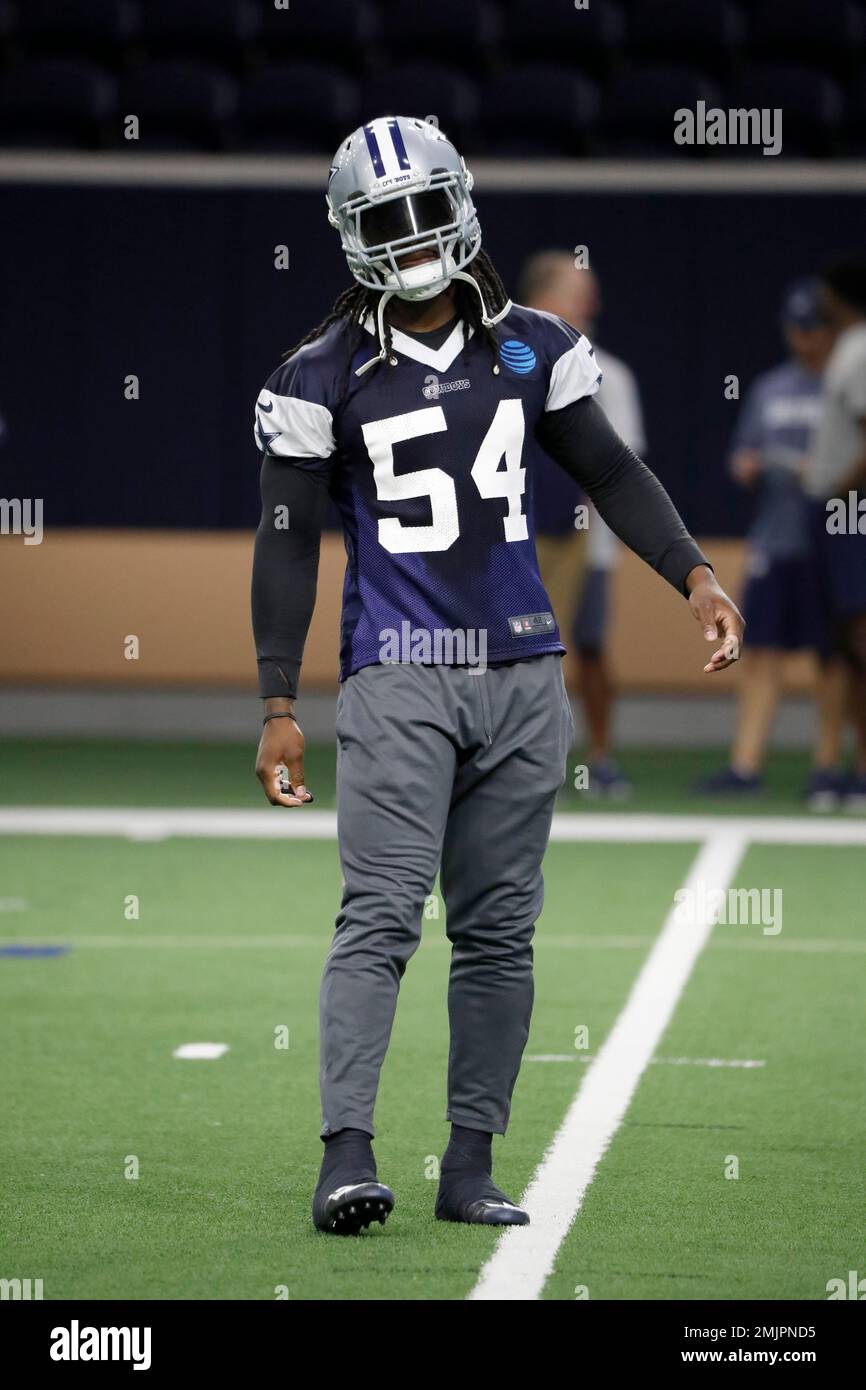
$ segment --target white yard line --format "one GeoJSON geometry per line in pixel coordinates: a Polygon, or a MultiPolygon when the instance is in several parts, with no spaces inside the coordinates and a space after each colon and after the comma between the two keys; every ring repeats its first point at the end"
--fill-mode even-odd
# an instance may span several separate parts
{"type": "MultiPolygon", "coordinates": [[[[621,1012],[594,1061],[587,1068],[571,1106],[521,1201],[530,1213],[531,1226],[504,1231],[468,1298],[491,1301],[538,1300],[600,1161],[622,1121],[644,1071],[652,1059],[698,957],[713,929],[712,915],[706,908],[706,894],[693,894],[702,912],[692,918],[672,907],[621,1012]]],[[[737,869],[748,842],[737,827],[716,827],[716,834],[700,847],[682,887],[687,890],[703,884],[726,889],[737,869]]]]}
{"type": "MultiPolygon", "coordinates": [[[[321,810],[233,809],[184,808],[0,806],[0,835],[77,835],[159,840],[168,837],[330,840],[337,836],[337,812],[321,810]]],[[[554,816],[551,839],[556,842],[699,843],[728,831],[752,842],[797,845],[837,845],[866,846],[866,817],[824,818],[657,815],[632,813],[564,813],[554,816]]]]}
{"type": "Polygon", "coordinates": [[[172,1050],[172,1055],[175,1059],[186,1060],[216,1060],[222,1057],[229,1049],[230,1044],[209,1042],[193,1042],[180,1045],[172,1050]]]}
{"type": "MultiPolygon", "coordinates": [[[[650,1059],[650,1064],[663,1064],[683,1066],[697,1066],[715,1068],[752,1069],[766,1066],[766,1060],[671,1057],[661,1057],[657,1056],[650,1059]]],[[[594,1059],[594,1054],[571,1053],[573,1054],[548,1054],[524,1055],[523,1063],[560,1063],[571,1064],[575,1063],[590,1064],[594,1059]]]]}
{"type": "Polygon", "coordinates": [[[335,812],[323,811],[259,810],[141,808],[125,807],[8,807],[0,807],[0,834],[120,837],[138,840],[159,840],[174,836],[202,838],[259,839],[315,839],[330,840],[336,838],[337,820],[335,812]]]}
{"type": "Polygon", "coordinates": [[[758,1069],[766,1066],[766,1061],[761,1059],[728,1059],[706,1058],[668,1057],[656,1057],[652,1059],[653,1064],[663,1064],[681,1066],[696,1066],[713,1068],[758,1069]]]}
{"type": "Polygon", "coordinates": [[[552,839],[562,842],[592,840],[604,840],[620,842],[702,842],[729,830],[749,842],[794,845],[866,845],[866,817],[764,817],[731,815],[705,816],[662,815],[633,813],[604,815],[575,813],[564,813],[554,817],[552,839]]]}

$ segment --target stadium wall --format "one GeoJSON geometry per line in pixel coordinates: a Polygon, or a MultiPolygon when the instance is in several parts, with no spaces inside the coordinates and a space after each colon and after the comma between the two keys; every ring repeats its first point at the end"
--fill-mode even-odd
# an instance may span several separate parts
{"type": "MultiPolygon", "coordinates": [[[[324,223],[320,160],[54,155],[0,153],[0,295],[5,309],[0,362],[0,497],[43,498],[46,539],[40,547],[23,547],[19,537],[0,535],[0,682],[251,688],[253,669],[247,598],[251,532],[258,515],[258,457],[251,438],[252,401],[282,352],[322,317],[347,279],[338,243],[324,223]],[[144,637],[138,665],[123,660],[122,637],[133,631],[144,637]],[[278,246],[289,248],[288,270],[274,268],[278,246]],[[125,399],[130,376],[138,379],[139,399],[125,399]]],[[[512,289],[526,256],[545,246],[585,247],[603,283],[604,308],[596,340],[631,363],[641,386],[649,443],[647,459],[668,487],[693,532],[704,537],[722,578],[738,593],[749,501],[727,478],[724,459],[738,404],[725,396],[725,378],[735,373],[742,387],[781,356],[776,313],[784,284],[860,241],[866,166],[761,162],[748,164],[479,162],[475,170],[486,243],[512,289]]],[[[697,648],[683,641],[672,595],[627,554],[616,578],[612,660],[623,689],[706,691],[697,648]]],[[[322,689],[334,686],[342,545],[334,534],[324,541],[321,596],[308,647],[306,680],[322,689]]],[[[805,660],[791,667],[791,687],[806,689],[811,669],[805,660]]]]}
{"type": "MultiPolygon", "coordinates": [[[[75,529],[52,532],[40,546],[25,546],[20,538],[7,538],[0,546],[0,685],[91,685],[132,689],[163,687],[255,690],[255,660],[249,620],[249,584],[252,549],[251,532],[92,531],[75,529]],[[126,638],[138,638],[138,656],[128,659],[126,638]]],[[[682,599],[626,550],[614,577],[610,657],[618,684],[627,692],[731,694],[738,673],[730,672],[722,689],[702,672],[706,646],[682,599]]],[[[346,551],[339,536],[324,537],[316,609],[306,649],[302,690],[333,690],[336,684],[340,603],[346,551]]],[[[702,541],[724,585],[739,593],[743,566],[743,545],[730,539],[712,538],[702,541]]],[[[786,665],[789,690],[808,690],[813,670],[806,656],[786,665]]]]}

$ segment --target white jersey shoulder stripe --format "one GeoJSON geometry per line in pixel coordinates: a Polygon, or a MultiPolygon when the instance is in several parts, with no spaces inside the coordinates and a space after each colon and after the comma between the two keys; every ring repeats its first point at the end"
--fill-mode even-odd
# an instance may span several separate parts
{"type": "Polygon", "coordinates": [[[256,408],[255,434],[258,448],[274,455],[301,458],[328,458],[336,449],[331,411],[325,406],[296,397],[277,395],[265,389],[260,392],[256,408]]]}
{"type": "Polygon", "coordinates": [[[546,411],[558,410],[583,397],[594,395],[598,390],[601,380],[601,373],[588,340],[583,336],[558,358],[553,367],[545,407],[546,411]]]}

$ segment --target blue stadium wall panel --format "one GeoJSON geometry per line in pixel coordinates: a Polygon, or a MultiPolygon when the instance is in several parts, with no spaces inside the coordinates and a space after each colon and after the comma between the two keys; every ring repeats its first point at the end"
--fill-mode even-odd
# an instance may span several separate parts
{"type": "MultiPolygon", "coordinates": [[[[5,184],[0,225],[0,286],[4,321],[0,350],[0,412],[6,427],[0,448],[1,495],[44,497],[46,526],[239,528],[257,521],[257,457],[250,433],[255,394],[284,351],[324,315],[348,278],[335,234],[326,226],[323,195],[307,191],[195,190],[5,184]],[[274,269],[274,246],[289,245],[290,269],[274,269]],[[124,400],[124,378],[139,377],[140,400],[124,400]]],[[[735,372],[743,386],[782,356],[777,319],[779,297],[787,280],[819,268],[831,253],[858,247],[863,226],[860,199],[843,195],[737,194],[483,193],[477,195],[487,247],[513,292],[522,262],[535,249],[586,244],[602,282],[604,305],[597,341],[632,364],[642,388],[651,464],[673,494],[692,529],[701,534],[738,534],[749,505],[724,474],[724,457],[737,406],[724,398],[724,377],[735,372]]]]}

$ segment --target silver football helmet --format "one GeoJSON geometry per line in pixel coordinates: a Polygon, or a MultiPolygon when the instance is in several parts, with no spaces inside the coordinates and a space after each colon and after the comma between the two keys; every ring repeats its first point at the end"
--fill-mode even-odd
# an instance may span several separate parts
{"type": "Polygon", "coordinates": [[[473,180],[462,158],[438,126],[419,118],[387,116],[376,119],[355,130],[339,147],[331,167],[327,196],[329,222],[338,229],[351,273],[363,286],[411,300],[427,299],[441,292],[454,276],[463,272],[481,247],[481,231],[470,195],[473,180]]]}

